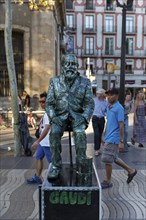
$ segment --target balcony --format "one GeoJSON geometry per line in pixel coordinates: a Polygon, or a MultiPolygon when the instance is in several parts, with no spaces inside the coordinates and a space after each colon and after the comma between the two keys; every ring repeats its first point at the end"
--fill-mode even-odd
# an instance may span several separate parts
{"type": "Polygon", "coordinates": [[[72,26],[67,26],[67,31],[69,31],[71,33],[75,33],[77,29],[75,26],[70,27],[72,26]]]}
{"type": "Polygon", "coordinates": [[[135,35],[137,31],[137,27],[133,26],[134,27],[130,27],[128,28],[127,26],[126,31],[126,35],[135,35]]]}
{"type": "Polygon", "coordinates": [[[112,34],[116,34],[117,32],[117,26],[110,26],[112,27],[107,26],[103,26],[103,32],[102,30],[103,34],[109,34],[107,35],[112,34]]]}
{"type": "Polygon", "coordinates": [[[114,50],[112,49],[108,50],[103,50],[101,53],[102,58],[103,56],[107,57],[115,55],[114,54],[114,50]]]}
{"type": "Polygon", "coordinates": [[[81,56],[86,57],[97,57],[98,53],[98,51],[94,49],[83,49],[81,52],[81,56]]]}
{"type": "Polygon", "coordinates": [[[84,27],[82,31],[83,34],[96,34],[97,30],[96,28],[92,27],[84,27]]]}
{"type": "Polygon", "coordinates": [[[125,74],[128,75],[133,75],[134,74],[134,70],[125,70],[125,74]]]}

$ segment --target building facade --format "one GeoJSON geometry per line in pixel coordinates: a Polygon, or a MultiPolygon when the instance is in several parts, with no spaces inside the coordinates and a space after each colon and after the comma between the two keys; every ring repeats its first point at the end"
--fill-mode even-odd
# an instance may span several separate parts
{"type": "MultiPolygon", "coordinates": [[[[16,72],[17,81],[18,87],[18,92],[21,93],[24,89],[32,96],[41,92],[47,91],[50,78],[55,75],[60,73],[60,59],[64,51],[64,47],[62,43],[64,26],[66,26],[65,7],[64,1],[56,1],[54,6],[52,10],[31,11],[28,5],[28,1],[24,1],[24,4],[20,6],[13,1],[12,2],[12,25],[13,31],[12,36],[14,57],[16,72]]],[[[4,1],[0,0],[0,97],[9,97],[10,95],[9,81],[8,77],[4,41],[5,14],[5,6],[4,1]]]]}
{"type": "MultiPolygon", "coordinates": [[[[117,7],[116,3],[112,0],[68,0],[66,3],[66,9],[67,27],[69,38],[67,50],[76,54],[79,57],[80,71],[82,75],[87,75],[91,79],[93,87],[102,87],[107,89],[109,82],[111,87],[112,86],[120,87],[120,69],[114,71],[109,75],[107,72],[107,67],[110,62],[120,68],[121,62],[121,48],[122,26],[122,8],[117,7]]],[[[125,83],[127,87],[133,87],[135,86],[146,87],[146,0],[133,0],[133,3],[131,7],[127,8],[126,15],[126,64],[125,83]]],[[[118,1],[123,5],[123,0],[118,1]]]]}

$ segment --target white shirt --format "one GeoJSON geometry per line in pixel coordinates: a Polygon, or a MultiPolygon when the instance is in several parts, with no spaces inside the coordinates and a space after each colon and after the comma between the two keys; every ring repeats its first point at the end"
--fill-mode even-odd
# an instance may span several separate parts
{"type": "MultiPolygon", "coordinates": [[[[49,119],[47,113],[45,112],[41,120],[40,125],[40,135],[42,133],[45,127],[45,125],[49,125],[50,123],[49,124],[49,119]]],[[[50,128],[49,131],[47,135],[46,135],[42,141],[40,141],[40,145],[44,147],[45,146],[46,147],[50,147],[50,139],[49,141],[50,128]]]]}

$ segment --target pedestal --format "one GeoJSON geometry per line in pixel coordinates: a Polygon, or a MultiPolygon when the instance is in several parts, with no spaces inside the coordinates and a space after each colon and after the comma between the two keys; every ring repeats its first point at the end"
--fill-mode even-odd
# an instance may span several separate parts
{"type": "Polygon", "coordinates": [[[92,186],[79,186],[78,178],[76,174],[76,168],[74,164],[72,169],[69,164],[63,164],[62,167],[60,176],[57,180],[53,181],[48,181],[47,176],[43,184],[39,188],[39,208],[40,220],[91,220],[89,219],[96,220],[101,220],[101,188],[97,172],[94,163],[93,165],[92,182],[92,186]]]}

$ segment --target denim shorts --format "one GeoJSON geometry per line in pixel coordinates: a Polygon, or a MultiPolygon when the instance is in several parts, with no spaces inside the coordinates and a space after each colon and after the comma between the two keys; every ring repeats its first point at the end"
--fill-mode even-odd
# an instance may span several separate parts
{"type": "Polygon", "coordinates": [[[118,160],[118,146],[117,144],[109,143],[105,143],[104,146],[101,158],[102,162],[103,162],[107,164],[112,164],[114,161],[118,160]]]}
{"type": "Polygon", "coordinates": [[[50,147],[46,146],[41,146],[39,143],[39,145],[36,152],[36,158],[37,160],[41,160],[46,156],[47,159],[50,164],[51,160],[51,154],[50,147]]]}

